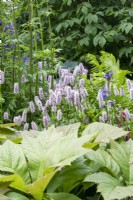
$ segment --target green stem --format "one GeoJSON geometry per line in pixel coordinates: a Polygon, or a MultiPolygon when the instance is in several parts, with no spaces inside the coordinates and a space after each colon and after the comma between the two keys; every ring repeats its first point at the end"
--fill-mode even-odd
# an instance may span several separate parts
{"type": "Polygon", "coordinates": [[[48,16],[49,24],[49,32],[50,40],[50,44],[51,58],[51,66],[53,70],[54,67],[54,60],[53,47],[52,33],[51,21],[50,16],[48,16]]]}
{"type": "Polygon", "coordinates": [[[32,38],[33,40],[32,33],[32,26],[31,22],[33,17],[33,12],[32,14],[33,10],[33,4],[32,0],[30,0],[29,3],[29,27],[30,41],[29,55],[30,59],[29,64],[30,72],[30,76],[31,74],[32,80],[30,82],[30,102],[32,99],[32,89],[33,75],[33,71],[32,58],[33,60],[32,53],[32,38]]]}
{"type": "Polygon", "coordinates": [[[18,78],[20,83],[22,82],[20,81],[21,79],[21,70],[20,69],[21,65],[21,61],[20,48],[19,40],[17,30],[16,20],[15,5],[13,0],[13,19],[15,34],[15,36],[17,40],[17,56],[18,54],[17,59],[19,70],[18,78]]]}

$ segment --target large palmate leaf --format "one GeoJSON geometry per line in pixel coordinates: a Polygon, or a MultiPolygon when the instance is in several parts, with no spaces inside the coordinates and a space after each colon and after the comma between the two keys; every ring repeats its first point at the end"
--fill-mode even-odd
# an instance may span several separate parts
{"type": "Polygon", "coordinates": [[[53,198],[53,200],[82,200],[76,196],[72,194],[66,193],[48,193],[49,196],[53,198]]]}
{"type": "Polygon", "coordinates": [[[133,141],[129,140],[128,142],[124,142],[120,144],[114,141],[111,141],[111,148],[107,154],[104,150],[99,150],[95,152],[92,150],[90,150],[90,153],[88,153],[87,157],[102,166],[101,170],[105,170],[106,169],[102,167],[106,167],[108,170],[105,171],[109,173],[110,174],[108,174],[104,172],[98,172],[100,173],[90,175],[86,177],[85,181],[89,182],[93,182],[98,184],[98,192],[100,192],[104,198],[106,200],[120,199],[124,199],[127,197],[133,197],[133,146],[133,141]]]}
{"type": "Polygon", "coordinates": [[[32,138],[26,135],[24,139],[23,138],[22,146],[25,154],[28,160],[30,169],[30,172],[33,180],[35,180],[40,177],[42,177],[47,169],[48,168],[52,166],[63,166],[68,165],[74,160],[80,156],[86,153],[87,151],[86,149],[82,148],[82,145],[90,139],[90,137],[86,137],[76,138],[72,134],[64,136],[59,132],[58,131],[57,133],[55,128],[52,129],[54,130],[50,133],[46,131],[46,132],[42,133],[36,138],[32,138]]]}
{"type": "MultiPolygon", "coordinates": [[[[61,134],[58,134],[60,138],[60,135],[63,135],[64,136],[68,134],[70,135],[71,133],[74,137],[78,137],[78,130],[80,126],[80,123],[76,123],[74,124],[67,125],[61,126],[60,126],[56,128],[53,126],[49,127],[49,129],[47,130],[42,131],[43,133],[45,132],[46,134],[50,134],[52,138],[52,134],[54,137],[54,134],[58,133],[57,132],[61,134]]],[[[16,140],[20,142],[21,142],[23,137],[26,135],[31,136],[29,137],[33,137],[35,138],[40,135],[40,131],[30,130],[29,131],[25,130],[23,131],[19,131],[15,133],[16,134],[10,136],[10,139],[15,142],[16,140]]]]}
{"type": "Polygon", "coordinates": [[[114,140],[126,135],[127,135],[128,131],[125,131],[121,128],[116,127],[105,123],[98,122],[94,122],[94,123],[89,124],[83,132],[82,135],[86,135],[86,134],[90,135],[97,134],[97,136],[95,140],[95,142],[103,142],[107,143],[111,140],[110,139],[114,140]]]}
{"type": "Polygon", "coordinates": [[[122,185],[121,182],[110,175],[106,173],[102,172],[98,172],[100,173],[97,173],[90,175],[85,178],[85,182],[93,182],[98,184],[98,192],[100,192],[104,198],[104,200],[111,200],[110,197],[115,188],[122,185]]]}
{"type": "Polygon", "coordinates": [[[10,127],[12,127],[18,125],[14,123],[10,123],[8,124],[0,124],[0,141],[2,141],[8,138],[12,135],[14,135],[15,131],[16,130],[10,127]]]}
{"type": "Polygon", "coordinates": [[[27,135],[22,139],[22,144],[15,144],[11,141],[7,141],[2,145],[0,147],[0,170],[5,172],[9,172],[14,175],[2,175],[0,182],[8,182],[10,187],[22,192],[26,194],[29,194],[33,196],[35,200],[42,200],[43,195],[44,191],[54,175],[59,170],[66,165],[70,165],[72,161],[85,154],[88,150],[82,147],[84,143],[88,142],[92,138],[88,135],[77,138],[77,133],[79,125],[76,124],[76,130],[73,135],[71,127],[70,126],[64,130],[58,129],[58,131],[53,126],[47,130],[42,131],[38,136],[34,137],[27,135]]]}
{"type": "Polygon", "coordinates": [[[3,171],[12,173],[17,174],[22,177],[23,180],[28,183],[29,181],[29,175],[27,170],[27,166],[24,154],[23,153],[22,149],[20,145],[17,145],[10,141],[6,141],[3,145],[0,146],[0,170],[3,171]]]}
{"type": "Polygon", "coordinates": [[[76,137],[78,137],[78,130],[81,124],[79,122],[77,123],[68,125],[60,126],[56,128],[57,132],[59,131],[63,132],[63,134],[64,136],[69,134],[70,135],[71,134],[75,136],[76,137]]]}
{"type": "Polygon", "coordinates": [[[103,172],[98,172],[100,173],[97,173],[90,175],[86,177],[85,181],[89,182],[93,182],[99,184],[98,187],[98,192],[100,192],[104,198],[104,200],[114,200],[118,199],[118,200],[127,198],[128,197],[132,197],[133,195],[133,186],[122,186],[122,183],[118,180],[108,174],[103,172]]]}
{"type": "Polygon", "coordinates": [[[111,172],[113,176],[118,177],[120,176],[120,168],[117,162],[113,159],[111,155],[105,151],[101,149],[99,149],[96,151],[90,149],[86,156],[89,159],[99,164],[100,164],[101,167],[105,167],[111,172]]]}
{"type": "Polygon", "coordinates": [[[131,140],[127,141],[129,142],[124,142],[120,144],[113,141],[111,143],[111,147],[113,148],[111,148],[110,152],[112,156],[116,161],[119,165],[123,174],[123,176],[124,178],[127,183],[127,184],[132,185],[133,183],[133,141],[131,140]]]}

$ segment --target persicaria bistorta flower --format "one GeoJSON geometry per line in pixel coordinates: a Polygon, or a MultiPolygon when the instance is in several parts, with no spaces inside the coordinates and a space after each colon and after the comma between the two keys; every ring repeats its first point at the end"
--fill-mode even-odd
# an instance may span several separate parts
{"type": "Polygon", "coordinates": [[[27,80],[25,76],[26,75],[22,75],[21,79],[21,83],[23,83],[23,84],[27,82],[27,80]]]}
{"type": "Polygon", "coordinates": [[[19,83],[14,83],[14,94],[19,94],[19,83]]]}
{"type": "Polygon", "coordinates": [[[0,84],[4,84],[4,72],[0,70],[0,84]]]}
{"type": "Polygon", "coordinates": [[[125,109],[124,112],[126,118],[129,119],[130,119],[130,113],[128,109],[125,109]]]}
{"type": "Polygon", "coordinates": [[[9,116],[8,112],[4,112],[4,120],[9,120],[9,116]]]}
{"type": "Polygon", "coordinates": [[[39,61],[38,64],[38,68],[41,69],[42,69],[42,61],[39,61]]]}
{"type": "Polygon", "coordinates": [[[25,123],[24,126],[24,130],[28,130],[29,128],[29,123],[25,123]]]}
{"type": "Polygon", "coordinates": [[[41,100],[45,98],[44,97],[43,88],[39,88],[39,96],[41,100]]]}
{"type": "Polygon", "coordinates": [[[76,66],[74,70],[73,75],[76,76],[79,74],[87,74],[88,70],[84,68],[83,64],[81,62],[80,64],[76,66]]]}
{"type": "Polygon", "coordinates": [[[22,114],[22,121],[25,122],[27,121],[27,110],[24,110],[22,114]]]}
{"type": "Polygon", "coordinates": [[[20,115],[19,116],[15,116],[13,119],[13,122],[16,123],[21,124],[22,123],[22,119],[20,115]]]}
{"type": "Polygon", "coordinates": [[[128,89],[129,91],[131,88],[131,82],[128,78],[126,81],[128,89]]]}
{"type": "Polygon", "coordinates": [[[104,111],[102,113],[102,118],[104,122],[107,121],[108,117],[107,118],[107,113],[108,112],[104,111]]]}
{"type": "Polygon", "coordinates": [[[57,105],[61,103],[62,99],[62,96],[61,91],[57,91],[56,96],[56,103],[57,105]]]}
{"type": "Polygon", "coordinates": [[[100,89],[98,93],[97,99],[99,103],[99,108],[102,108],[104,106],[104,102],[102,92],[100,89]]]}
{"type": "Polygon", "coordinates": [[[130,99],[133,100],[133,89],[131,87],[130,92],[130,99]]]}
{"type": "Polygon", "coordinates": [[[42,103],[39,98],[38,96],[35,96],[34,100],[35,98],[35,102],[39,110],[42,110],[42,103]]]}
{"type": "Polygon", "coordinates": [[[117,87],[118,86],[114,86],[114,93],[117,97],[119,95],[119,91],[117,87]]]}
{"type": "Polygon", "coordinates": [[[79,104],[80,100],[79,93],[78,91],[74,91],[74,104],[75,106],[79,104]]]}
{"type": "Polygon", "coordinates": [[[38,128],[37,124],[33,121],[32,120],[31,125],[32,130],[33,130],[37,131],[38,129],[38,128]]]}
{"type": "Polygon", "coordinates": [[[44,117],[43,115],[43,125],[46,129],[48,127],[49,123],[49,118],[46,114],[44,117]]]}
{"type": "Polygon", "coordinates": [[[124,88],[125,87],[121,86],[120,91],[120,96],[124,96],[125,94],[124,88]]]}
{"type": "Polygon", "coordinates": [[[62,118],[62,112],[63,111],[59,110],[57,112],[57,119],[59,122],[62,118]]]}
{"type": "Polygon", "coordinates": [[[79,82],[79,87],[83,87],[84,85],[84,81],[85,83],[84,79],[80,79],[79,82]]]}
{"type": "Polygon", "coordinates": [[[34,113],[35,111],[35,106],[33,101],[32,100],[29,104],[31,113],[34,113]]]}

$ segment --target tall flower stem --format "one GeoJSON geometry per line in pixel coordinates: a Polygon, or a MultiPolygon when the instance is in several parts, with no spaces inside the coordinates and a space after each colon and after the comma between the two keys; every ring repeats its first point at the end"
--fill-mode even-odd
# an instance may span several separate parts
{"type": "Polygon", "coordinates": [[[29,28],[30,42],[29,55],[30,59],[29,64],[31,79],[30,84],[30,102],[32,99],[32,90],[33,76],[33,64],[32,59],[33,61],[32,48],[33,47],[32,42],[33,38],[32,33],[32,25],[33,11],[33,4],[32,0],[29,0],[29,28]]]}
{"type": "MultiPolygon", "coordinates": [[[[19,39],[17,30],[16,17],[15,4],[14,0],[13,1],[13,6],[12,4],[13,10],[12,9],[13,13],[13,21],[14,25],[15,35],[17,42],[16,48],[17,56],[17,61],[19,69],[18,78],[20,83],[21,83],[20,79],[21,81],[21,70],[20,69],[21,65],[21,61],[20,48],[19,39]]],[[[13,76],[15,76],[14,70],[13,72],[13,76]]],[[[16,77],[12,78],[15,79],[15,78],[16,77]]]]}

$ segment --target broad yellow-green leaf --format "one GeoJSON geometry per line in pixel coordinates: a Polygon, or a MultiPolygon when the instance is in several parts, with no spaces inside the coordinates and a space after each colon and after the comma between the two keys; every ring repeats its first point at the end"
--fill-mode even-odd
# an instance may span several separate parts
{"type": "Polygon", "coordinates": [[[97,136],[94,142],[103,142],[107,143],[111,140],[110,139],[114,140],[126,135],[127,135],[128,131],[125,131],[121,128],[116,127],[105,123],[98,122],[94,122],[94,123],[89,124],[85,130],[83,131],[82,135],[86,135],[86,134],[90,135],[90,133],[93,137],[94,134],[97,134],[97,136]]]}
{"type": "Polygon", "coordinates": [[[87,182],[93,182],[98,184],[98,192],[100,192],[104,198],[104,200],[110,200],[110,196],[112,192],[113,192],[115,188],[122,185],[121,182],[116,179],[110,175],[106,173],[102,172],[98,172],[100,173],[97,173],[87,176],[84,181],[87,182]]]}
{"type": "Polygon", "coordinates": [[[77,123],[68,125],[61,126],[56,128],[57,132],[59,131],[63,132],[63,134],[64,136],[69,134],[70,135],[71,134],[75,136],[76,137],[78,137],[78,130],[81,124],[80,123],[77,123]]]}
{"type": "Polygon", "coordinates": [[[56,171],[54,171],[50,173],[43,177],[42,177],[33,183],[26,186],[26,188],[30,195],[31,194],[35,199],[36,200],[42,200],[43,195],[44,191],[53,177],[55,175],[56,171]]]}
{"type": "Polygon", "coordinates": [[[123,176],[126,181],[129,185],[133,185],[133,141],[131,140],[127,141],[129,142],[124,142],[120,144],[114,141],[111,142],[111,148],[110,152],[112,156],[116,161],[119,165],[123,174],[123,176]]]}
{"type": "Polygon", "coordinates": [[[0,170],[3,171],[10,172],[16,174],[17,174],[23,178],[24,182],[28,183],[29,181],[29,174],[27,170],[27,165],[26,160],[24,154],[20,145],[14,144],[14,143],[10,141],[6,141],[3,145],[0,146],[0,170]]]}
{"type": "Polygon", "coordinates": [[[15,174],[11,175],[7,175],[9,176],[5,175],[7,176],[1,175],[0,178],[0,182],[1,184],[6,183],[8,183],[9,186],[15,189],[17,189],[23,192],[26,192],[25,185],[24,181],[23,180],[19,175],[15,174]]]}
{"type": "Polygon", "coordinates": [[[89,141],[90,137],[90,136],[85,137],[77,138],[71,134],[67,133],[69,134],[65,136],[58,131],[53,127],[43,132],[36,138],[32,138],[26,135],[24,139],[23,138],[22,146],[25,154],[29,162],[29,165],[31,173],[32,179],[35,180],[39,177],[39,178],[43,176],[46,169],[52,166],[63,166],[68,165],[74,160],[88,151],[81,146],[85,143],[89,141]]]}
{"type": "Polygon", "coordinates": [[[102,167],[106,167],[112,174],[113,175],[118,178],[120,174],[120,168],[118,164],[113,158],[112,156],[105,151],[101,149],[99,149],[96,151],[90,149],[86,156],[89,159],[97,163],[102,167]]]}
{"type": "Polygon", "coordinates": [[[98,189],[97,191],[101,193],[104,199],[105,200],[114,200],[118,199],[118,200],[127,198],[128,197],[132,197],[133,195],[133,187],[132,185],[128,186],[123,186],[121,182],[108,174],[103,172],[98,172],[100,173],[97,173],[90,175],[86,177],[85,181],[89,182],[93,182],[98,184],[98,189]]]}

